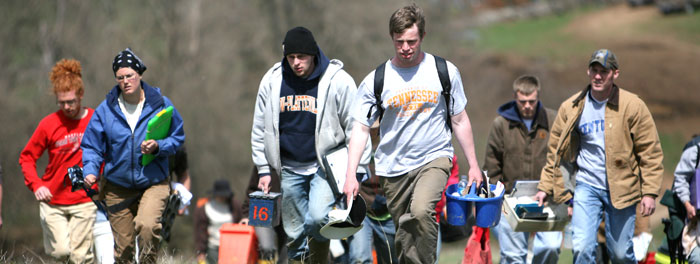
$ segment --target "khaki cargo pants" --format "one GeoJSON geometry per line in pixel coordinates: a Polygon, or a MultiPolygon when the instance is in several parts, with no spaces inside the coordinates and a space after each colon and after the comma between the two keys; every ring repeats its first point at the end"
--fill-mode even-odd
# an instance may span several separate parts
{"type": "Polygon", "coordinates": [[[140,199],[133,202],[126,208],[115,213],[109,212],[109,219],[115,241],[115,260],[119,263],[129,263],[134,261],[135,240],[135,236],[138,235],[139,255],[140,263],[155,263],[158,249],[162,238],[161,233],[162,226],[160,221],[170,190],[166,180],[142,190],[129,189],[107,182],[104,188],[106,205],[109,207],[136,196],[143,193],[140,199]]]}
{"type": "Polygon", "coordinates": [[[92,228],[94,224],[96,216],[96,207],[94,203],[89,202],[73,205],[51,205],[44,202],[40,202],[40,219],[43,232],[43,237],[45,252],[61,262],[80,263],[91,263],[94,261],[92,228]]]}
{"type": "Polygon", "coordinates": [[[441,199],[452,165],[450,158],[445,157],[434,160],[401,176],[393,177],[379,177],[388,201],[388,208],[397,229],[395,237],[395,244],[400,263],[435,263],[437,255],[438,226],[435,209],[436,205],[441,199]]]}

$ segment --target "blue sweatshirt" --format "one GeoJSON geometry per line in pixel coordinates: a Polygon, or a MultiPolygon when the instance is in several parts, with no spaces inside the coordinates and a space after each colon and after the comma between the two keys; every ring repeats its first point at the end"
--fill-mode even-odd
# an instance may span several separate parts
{"type": "Polygon", "coordinates": [[[185,138],[182,119],[178,111],[174,108],[170,129],[166,138],[157,141],[159,148],[154,161],[145,166],[141,165],[142,154],[140,146],[145,138],[148,121],[159,112],[172,104],[169,99],[161,95],[159,88],[155,88],[142,81],[141,86],[144,91],[145,99],[143,109],[133,134],[118,104],[118,97],[121,92],[118,86],[113,87],[104,100],[96,109],[85,131],[81,145],[83,155],[84,175],[94,174],[99,175],[101,165],[104,161],[104,170],[103,174],[109,182],[130,189],[145,189],[166,179],[168,175],[168,156],[175,154],[176,150],[183,145],[185,138]]]}
{"type": "Polygon", "coordinates": [[[315,147],[315,128],[317,112],[316,101],[318,90],[318,84],[330,61],[319,48],[319,54],[315,58],[315,66],[314,70],[308,77],[304,78],[296,76],[285,58],[282,62],[283,79],[280,94],[280,115],[279,113],[280,151],[281,157],[286,160],[292,160],[301,163],[308,163],[315,162],[317,157],[315,147]]]}

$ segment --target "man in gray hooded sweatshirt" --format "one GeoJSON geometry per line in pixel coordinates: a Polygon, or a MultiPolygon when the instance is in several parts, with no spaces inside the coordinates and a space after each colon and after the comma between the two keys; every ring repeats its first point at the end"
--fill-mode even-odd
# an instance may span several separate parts
{"type": "MultiPolygon", "coordinates": [[[[354,79],[342,69],[343,63],[337,59],[329,60],[317,45],[311,32],[304,27],[297,27],[288,31],[283,42],[284,59],[271,67],[261,80],[256,103],[251,139],[253,158],[260,177],[258,187],[268,193],[271,177],[281,177],[282,201],[282,219],[284,228],[289,238],[288,257],[292,262],[328,263],[329,240],[320,235],[320,228],[329,221],[327,216],[335,201],[330,186],[325,179],[328,168],[323,167],[322,156],[337,147],[347,145],[352,127],[350,109],[357,89],[354,79]]],[[[367,144],[363,157],[364,165],[369,163],[369,144],[367,144]]]]}

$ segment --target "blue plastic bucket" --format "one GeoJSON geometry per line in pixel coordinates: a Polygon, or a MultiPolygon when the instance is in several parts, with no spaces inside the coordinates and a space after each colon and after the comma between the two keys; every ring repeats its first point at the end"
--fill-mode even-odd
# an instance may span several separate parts
{"type": "MultiPolygon", "coordinates": [[[[472,202],[474,203],[475,211],[476,225],[485,228],[495,227],[500,221],[503,198],[503,192],[499,197],[485,198],[481,198],[476,195],[475,185],[472,185],[467,196],[464,197],[451,195],[457,191],[457,184],[449,185],[446,191],[447,215],[447,220],[450,225],[456,225],[460,226],[466,224],[466,220],[471,212],[472,202]]],[[[491,191],[495,190],[496,185],[490,184],[491,191]]]]}
{"type": "MultiPolygon", "coordinates": [[[[486,198],[482,198],[474,195],[473,197],[469,196],[466,198],[470,201],[473,201],[475,205],[475,211],[476,225],[480,227],[486,228],[490,228],[496,226],[499,222],[501,217],[501,213],[503,200],[503,192],[499,197],[486,198]]],[[[491,191],[495,191],[496,185],[490,184],[491,191]]],[[[471,195],[471,189],[470,192],[471,195]]]]}
{"type": "Polygon", "coordinates": [[[466,197],[454,196],[451,194],[457,191],[457,184],[449,185],[445,192],[446,200],[446,217],[448,224],[456,226],[462,226],[466,224],[466,221],[469,216],[471,212],[471,202],[468,201],[466,197]]]}

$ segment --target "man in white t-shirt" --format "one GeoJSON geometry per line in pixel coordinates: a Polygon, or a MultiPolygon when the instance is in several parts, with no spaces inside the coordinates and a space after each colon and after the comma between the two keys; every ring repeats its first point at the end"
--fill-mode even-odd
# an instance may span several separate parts
{"type": "MultiPolygon", "coordinates": [[[[395,49],[395,56],[385,63],[384,85],[381,96],[382,115],[375,104],[377,100],[374,94],[374,71],[369,74],[360,85],[353,108],[354,125],[349,146],[349,155],[347,175],[355,175],[358,163],[369,134],[371,124],[380,119],[380,141],[375,154],[376,172],[387,197],[389,211],[397,228],[395,241],[400,263],[435,263],[438,227],[435,216],[435,206],[440,199],[452,165],[453,148],[451,142],[453,131],[466,155],[469,165],[469,181],[481,185],[482,175],[475,155],[471,125],[465,107],[467,102],[458,69],[451,63],[446,63],[451,85],[451,101],[449,109],[442,94],[443,88],[436,68],[435,57],[421,50],[421,44],[425,34],[425,22],[422,10],[414,4],[396,10],[390,20],[390,33],[395,49]],[[445,111],[449,111],[449,120],[445,111]]],[[[358,183],[354,177],[346,177],[344,192],[350,201],[358,192],[358,183]]]]}

